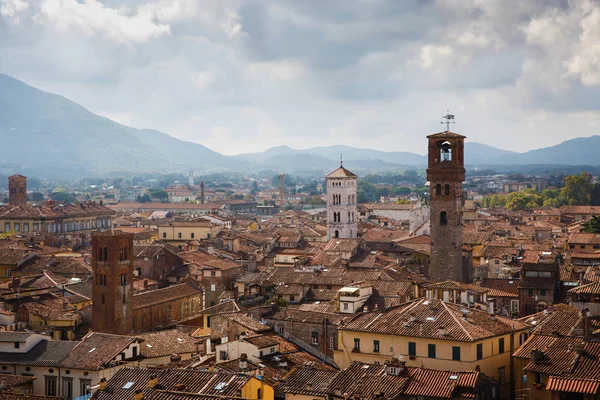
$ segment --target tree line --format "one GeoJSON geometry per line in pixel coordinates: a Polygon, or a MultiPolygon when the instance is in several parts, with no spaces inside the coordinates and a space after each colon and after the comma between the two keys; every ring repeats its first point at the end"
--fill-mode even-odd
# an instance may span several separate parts
{"type": "Polygon", "coordinates": [[[486,207],[504,207],[512,211],[531,209],[541,207],[559,207],[563,205],[600,205],[600,183],[594,183],[592,175],[586,172],[576,175],[569,175],[564,178],[564,184],[562,188],[558,189],[547,189],[539,193],[532,189],[510,193],[505,195],[501,194],[495,194],[484,197],[482,206],[486,207]]]}

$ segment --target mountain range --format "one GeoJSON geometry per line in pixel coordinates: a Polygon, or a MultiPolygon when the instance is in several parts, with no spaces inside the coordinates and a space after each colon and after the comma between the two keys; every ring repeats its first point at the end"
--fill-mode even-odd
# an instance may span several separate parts
{"type": "MultiPolygon", "coordinates": [[[[340,145],[308,148],[300,150],[284,146],[273,147],[259,153],[251,153],[234,156],[225,156],[198,143],[186,142],[152,129],[135,129],[94,114],[83,107],[61,96],[41,91],[7,75],[0,74],[0,136],[3,144],[0,148],[0,170],[9,173],[13,172],[62,175],[100,174],[111,172],[183,172],[191,170],[200,172],[233,171],[245,172],[270,171],[318,175],[335,168],[342,154],[346,166],[357,171],[392,171],[409,166],[423,168],[427,161],[425,156],[408,152],[388,152],[340,145]]],[[[563,165],[598,164],[596,150],[600,148],[600,135],[569,140],[557,145],[521,153],[504,150],[476,142],[466,142],[465,147],[465,162],[467,166],[484,165],[517,165],[540,164],[563,165]]]]}

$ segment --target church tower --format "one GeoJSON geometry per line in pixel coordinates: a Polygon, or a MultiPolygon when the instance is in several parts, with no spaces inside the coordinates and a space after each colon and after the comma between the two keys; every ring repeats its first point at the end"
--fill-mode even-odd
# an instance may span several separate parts
{"type": "Polygon", "coordinates": [[[462,252],[462,183],[465,179],[464,156],[464,136],[448,131],[428,136],[428,159],[427,178],[430,183],[430,229],[431,253],[429,269],[429,275],[432,280],[437,281],[453,280],[459,282],[468,281],[469,271],[463,271],[462,252]]]}
{"type": "Polygon", "coordinates": [[[16,174],[11,176],[8,178],[9,190],[9,205],[14,206],[23,206],[27,204],[26,177],[21,175],[16,174]]]}
{"type": "Polygon", "coordinates": [[[92,327],[93,331],[115,334],[130,334],[133,330],[133,259],[133,235],[128,233],[107,231],[94,234],[92,238],[92,327]]]}
{"type": "Polygon", "coordinates": [[[341,164],[338,169],[326,176],[327,192],[327,225],[328,239],[335,238],[357,238],[357,219],[356,221],[357,205],[356,201],[357,195],[357,180],[358,176],[346,169],[341,164]]]}

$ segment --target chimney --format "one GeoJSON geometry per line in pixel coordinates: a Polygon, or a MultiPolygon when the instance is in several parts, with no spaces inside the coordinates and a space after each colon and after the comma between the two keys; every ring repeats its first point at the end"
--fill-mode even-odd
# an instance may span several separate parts
{"type": "Polygon", "coordinates": [[[247,363],[248,357],[246,353],[242,353],[240,356],[239,363],[239,368],[243,370],[247,369],[247,363]]]}
{"type": "Polygon", "coordinates": [[[105,391],[107,387],[107,381],[104,377],[100,379],[99,384],[99,390],[101,391],[105,391]]]}
{"type": "Polygon", "coordinates": [[[413,322],[417,321],[417,318],[415,314],[413,313],[411,313],[410,316],[409,320],[411,321],[409,322],[413,322]]]}
{"type": "Polygon", "coordinates": [[[582,355],[585,351],[583,342],[580,343],[574,346],[574,350],[578,355],[582,355]]]}
{"type": "Polygon", "coordinates": [[[143,284],[144,290],[147,290],[148,288],[148,279],[144,279],[143,284]]]}
{"type": "Polygon", "coordinates": [[[582,310],[583,326],[583,334],[584,340],[590,337],[590,314],[589,308],[585,308],[582,310]]]}
{"type": "Polygon", "coordinates": [[[148,384],[148,388],[149,388],[153,389],[158,383],[158,379],[156,375],[151,375],[148,384]]]}
{"type": "Polygon", "coordinates": [[[174,390],[179,392],[183,392],[187,391],[187,388],[185,384],[179,383],[177,385],[176,383],[174,390]]]}
{"type": "Polygon", "coordinates": [[[438,328],[438,335],[443,336],[447,335],[446,334],[445,329],[446,328],[442,326],[438,328]]]}
{"type": "Polygon", "coordinates": [[[212,362],[210,362],[208,367],[208,371],[210,372],[214,372],[214,363],[212,362]]]}
{"type": "Polygon", "coordinates": [[[201,190],[200,197],[200,203],[203,204],[205,203],[204,187],[204,183],[203,180],[200,184],[200,192],[201,190]]]}
{"type": "Polygon", "coordinates": [[[181,356],[178,354],[175,353],[170,356],[170,361],[173,362],[177,362],[181,361],[181,356]]]}
{"type": "Polygon", "coordinates": [[[533,349],[530,354],[530,361],[533,363],[535,363],[542,360],[545,356],[545,354],[541,351],[537,349],[533,349]]]}
{"type": "Polygon", "coordinates": [[[139,389],[135,391],[134,400],[143,400],[144,398],[144,394],[142,390],[140,389],[139,389]]]}

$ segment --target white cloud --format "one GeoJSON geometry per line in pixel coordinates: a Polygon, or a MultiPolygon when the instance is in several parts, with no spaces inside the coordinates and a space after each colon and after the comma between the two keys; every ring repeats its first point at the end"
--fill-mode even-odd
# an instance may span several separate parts
{"type": "Polygon", "coordinates": [[[428,44],[421,47],[420,52],[420,66],[424,69],[428,69],[433,67],[437,67],[448,62],[452,59],[454,52],[453,48],[448,45],[441,46],[428,44]]]}
{"type": "Polygon", "coordinates": [[[24,0],[0,0],[0,16],[6,17],[14,22],[18,22],[20,17],[20,13],[28,9],[30,5],[24,0]]]}
{"type": "Polygon", "coordinates": [[[137,44],[161,37],[170,33],[170,26],[156,22],[149,13],[127,13],[123,10],[109,7],[96,0],[85,0],[81,2],[74,0],[42,0],[30,4],[36,9],[32,19],[38,23],[66,33],[83,34],[87,36],[99,35],[117,42],[137,44]]]}
{"type": "Polygon", "coordinates": [[[577,78],[586,86],[600,86],[600,5],[596,2],[588,0],[572,2],[572,7],[561,9],[555,8],[548,11],[542,16],[532,18],[530,22],[523,28],[528,42],[537,46],[544,51],[545,57],[544,63],[560,65],[562,72],[557,78],[577,78]]]}
{"type": "Polygon", "coordinates": [[[299,79],[307,76],[308,72],[306,65],[298,60],[280,60],[276,61],[254,63],[249,66],[250,73],[260,79],[264,79],[272,81],[285,81],[299,79]]]}

